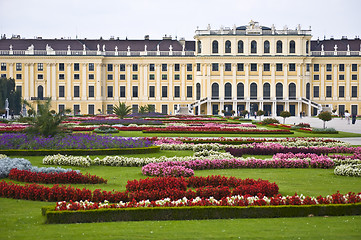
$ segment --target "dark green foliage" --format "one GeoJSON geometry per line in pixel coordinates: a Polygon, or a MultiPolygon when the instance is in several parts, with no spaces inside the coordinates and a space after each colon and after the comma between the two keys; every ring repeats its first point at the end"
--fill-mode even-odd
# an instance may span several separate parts
{"type": "Polygon", "coordinates": [[[328,121],[332,120],[332,114],[330,112],[324,111],[326,112],[321,112],[317,117],[323,121],[323,128],[325,128],[325,124],[327,120],[328,121]]]}
{"type": "Polygon", "coordinates": [[[282,116],[284,120],[283,124],[285,124],[285,119],[291,116],[291,113],[287,111],[282,111],[280,114],[281,118],[282,116]]]}
{"type": "Polygon", "coordinates": [[[131,107],[126,105],[125,103],[119,102],[119,104],[114,106],[113,109],[113,113],[117,115],[118,117],[122,119],[126,116],[130,114],[131,114],[132,110],[132,108],[131,107]]]}
{"type": "Polygon", "coordinates": [[[246,116],[248,113],[248,111],[246,110],[242,110],[241,113],[242,116],[246,116]]]}
{"type": "Polygon", "coordinates": [[[279,121],[277,119],[273,118],[265,118],[260,122],[262,125],[266,125],[270,124],[275,123],[279,124],[279,121]]]}
{"type": "Polygon", "coordinates": [[[7,79],[8,78],[0,78],[0,108],[1,110],[5,110],[5,100],[8,99],[9,103],[9,107],[10,113],[19,114],[21,110],[21,92],[16,92],[15,85],[15,80],[11,78],[7,79]]]}

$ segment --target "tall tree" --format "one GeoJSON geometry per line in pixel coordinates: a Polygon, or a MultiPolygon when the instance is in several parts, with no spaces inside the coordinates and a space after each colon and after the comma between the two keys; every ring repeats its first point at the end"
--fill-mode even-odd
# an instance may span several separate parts
{"type": "Polygon", "coordinates": [[[6,99],[8,99],[9,105],[9,110],[15,114],[19,114],[21,110],[21,93],[16,91],[15,84],[15,80],[11,78],[7,79],[8,78],[0,78],[0,109],[4,110],[5,108],[5,103],[6,99]]]}

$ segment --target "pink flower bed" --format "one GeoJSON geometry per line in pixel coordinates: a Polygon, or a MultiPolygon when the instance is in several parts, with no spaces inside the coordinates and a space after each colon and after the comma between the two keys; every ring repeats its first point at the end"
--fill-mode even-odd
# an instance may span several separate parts
{"type": "Polygon", "coordinates": [[[168,126],[170,127],[161,128],[157,128],[155,127],[147,130],[143,130],[143,132],[154,133],[172,133],[176,132],[183,133],[289,133],[287,134],[294,133],[290,131],[285,129],[267,130],[269,129],[245,129],[237,128],[215,127],[182,127],[168,126]]]}
{"type": "Polygon", "coordinates": [[[0,133],[4,133],[7,132],[5,133],[16,132],[21,132],[23,131],[28,127],[30,126],[26,124],[8,124],[0,123],[0,133]]]}

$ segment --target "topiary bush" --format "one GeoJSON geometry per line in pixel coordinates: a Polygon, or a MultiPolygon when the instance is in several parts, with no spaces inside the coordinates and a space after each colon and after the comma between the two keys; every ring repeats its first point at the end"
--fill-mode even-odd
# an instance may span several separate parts
{"type": "Polygon", "coordinates": [[[273,118],[267,118],[263,119],[260,123],[263,125],[267,125],[270,124],[275,123],[279,124],[280,123],[277,119],[273,118]]]}

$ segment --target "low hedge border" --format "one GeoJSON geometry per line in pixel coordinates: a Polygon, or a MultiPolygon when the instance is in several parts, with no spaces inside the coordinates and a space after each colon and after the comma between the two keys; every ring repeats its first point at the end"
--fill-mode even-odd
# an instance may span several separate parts
{"type": "Polygon", "coordinates": [[[73,223],[110,222],[117,221],[140,221],[179,220],[191,220],[214,219],[247,218],[266,218],[289,217],[325,216],[361,215],[361,203],[355,204],[338,204],[316,205],[299,206],[295,205],[277,206],[261,206],[239,207],[222,206],[190,207],[171,207],[137,208],[125,208],[115,209],[109,208],[93,210],[67,211],[54,211],[55,206],[42,207],[42,213],[46,218],[46,223],[58,223],[64,224],[73,223]]]}
{"type": "Polygon", "coordinates": [[[154,153],[160,151],[160,146],[149,146],[151,147],[135,148],[122,148],[100,149],[44,149],[36,150],[20,149],[16,149],[0,150],[0,154],[4,154],[8,156],[37,156],[54,155],[59,153],[67,155],[85,156],[88,155],[114,155],[131,154],[135,154],[154,153]]]}

